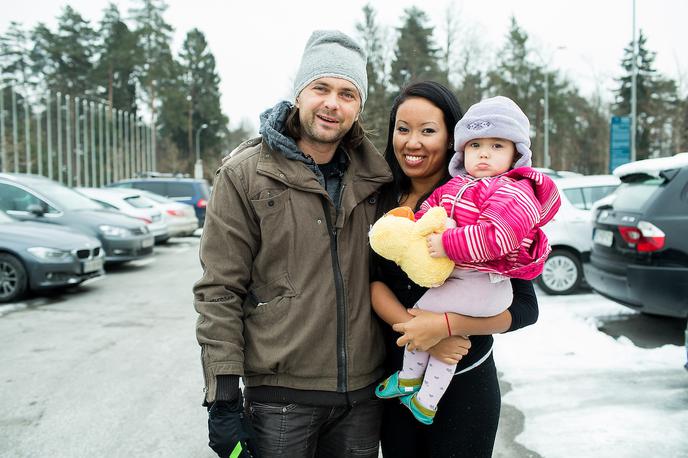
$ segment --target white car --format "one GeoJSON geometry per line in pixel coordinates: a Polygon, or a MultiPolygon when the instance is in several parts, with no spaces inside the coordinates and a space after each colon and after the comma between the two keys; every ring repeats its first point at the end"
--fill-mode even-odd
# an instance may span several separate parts
{"type": "Polygon", "coordinates": [[[136,218],[145,222],[148,229],[154,236],[155,243],[165,243],[170,237],[168,227],[155,203],[146,197],[144,197],[140,191],[135,189],[109,188],[87,188],[81,187],[75,189],[79,192],[94,201],[102,205],[106,208],[117,210],[126,215],[136,218]]]}
{"type": "Polygon", "coordinates": [[[592,245],[592,232],[591,209],[594,202],[610,194],[619,186],[620,180],[612,175],[596,175],[592,176],[576,176],[559,178],[554,181],[560,191],[561,199],[561,207],[553,220],[542,228],[545,233],[553,250],[544,265],[543,273],[536,279],[536,283],[548,294],[557,295],[569,294],[578,289],[584,279],[582,265],[589,257],[592,245]]]}
{"type": "Polygon", "coordinates": [[[194,207],[191,205],[175,201],[166,197],[150,192],[141,190],[137,190],[143,196],[154,202],[156,206],[161,212],[163,219],[167,224],[170,237],[180,237],[193,235],[193,234],[199,226],[194,207]]]}

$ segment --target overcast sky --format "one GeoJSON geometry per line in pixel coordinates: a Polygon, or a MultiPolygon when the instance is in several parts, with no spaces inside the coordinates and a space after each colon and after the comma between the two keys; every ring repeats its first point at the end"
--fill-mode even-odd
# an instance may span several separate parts
{"type": "MultiPolygon", "coordinates": [[[[289,98],[292,81],[306,40],[314,29],[335,28],[354,35],[356,22],[362,20],[362,8],[366,0],[333,2],[306,0],[277,1],[255,0],[168,0],[169,8],[165,17],[175,30],[174,50],[178,50],[187,31],[195,27],[203,31],[216,58],[221,80],[222,106],[234,126],[244,119],[256,127],[259,113],[283,98],[289,98]]],[[[598,90],[606,99],[616,84],[613,78],[619,76],[623,47],[632,40],[632,0],[551,0],[546,2],[531,0],[485,0],[481,1],[447,0],[398,0],[373,2],[381,25],[391,27],[398,26],[405,7],[422,4],[436,30],[437,39],[441,39],[446,8],[450,4],[459,11],[461,26],[472,34],[487,59],[494,59],[503,43],[512,14],[526,32],[544,60],[563,71],[588,95],[598,90]]],[[[683,33],[688,15],[688,0],[636,0],[637,28],[642,28],[648,38],[648,47],[657,53],[656,67],[663,73],[682,82],[683,95],[688,88],[688,42],[683,33]]],[[[108,2],[104,0],[25,0],[18,2],[4,1],[0,30],[4,33],[10,21],[19,21],[29,28],[42,20],[52,27],[63,6],[69,3],[87,19],[97,22],[108,2]]],[[[130,0],[115,0],[124,15],[134,2],[130,0]]]]}

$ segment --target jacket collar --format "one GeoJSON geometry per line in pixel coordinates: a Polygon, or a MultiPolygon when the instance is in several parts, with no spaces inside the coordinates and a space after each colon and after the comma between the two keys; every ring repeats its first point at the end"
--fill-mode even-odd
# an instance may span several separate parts
{"type": "MultiPolygon", "coordinates": [[[[286,100],[261,114],[261,123],[260,132],[262,139],[257,171],[269,176],[291,187],[308,191],[326,193],[319,181],[319,172],[313,159],[304,155],[298,148],[295,141],[290,137],[284,134],[284,126],[289,113],[294,106],[286,100]]],[[[356,149],[349,151],[345,148],[341,147],[348,163],[344,179],[344,186],[353,186],[357,199],[361,193],[363,198],[371,193],[383,183],[391,181],[391,174],[385,160],[369,140],[365,138],[362,144],[356,149]]]]}

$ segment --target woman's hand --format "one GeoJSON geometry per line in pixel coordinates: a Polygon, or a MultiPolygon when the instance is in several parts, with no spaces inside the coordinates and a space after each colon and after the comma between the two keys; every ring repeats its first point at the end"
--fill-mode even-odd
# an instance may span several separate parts
{"type": "Polygon", "coordinates": [[[468,352],[471,346],[470,340],[461,336],[452,336],[442,340],[436,345],[428,350],[431,356],[447,364],[457,364],[468,352]]]}
{"type": "Polygon", "coordinates": [[[393,329],[398,332],[403,334],[397,341],[397,345],[402,347],[408,345],[408,349],[412,351],[416,349],[423,351],[427,351],[439,343],[443,339],[448,337],[448,332],[444,314],[440,314],[417,309],[413,308],[406,311],[415,317],[404,323],[398,323],[393,325],[393,329]]]}

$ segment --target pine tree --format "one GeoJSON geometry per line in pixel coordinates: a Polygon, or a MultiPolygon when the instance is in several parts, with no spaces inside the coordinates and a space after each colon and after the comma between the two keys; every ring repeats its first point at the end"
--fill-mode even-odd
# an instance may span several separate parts
{"type": "MultiPolygon", "coordinates": [[[[148,108],[153,123],[153,131],[157,132],[156,124],[159,110],[161,109],[160,88],[173,85],[176,81],[175,65],[169,45],[173,29],[162,17],[168,6],[164,0],[138,0],[139,7],[130,9],[129,12],[135,25],[135,30],[138,46],[138,64],[136,68],[136,75],[140,89],[137,94],[148,108]]],[[[152,139],[154,155],[153,166],[157,167],[157,135],[153,135],[152,139]]]]}
{"type": "MultiPolygon", "coordinates": [[[[536,141],[540,139],[539,134],[542,130],[543,109],[541,103],[543,95],[544,70],[529,61],[528,34],[517,24],[516,19],[512,17],[505,44],[498,54],[500,60],[495,68],[488,72],[488,90],[490,95],[500,95],[508,97],[515,101],[529,118],[531,125],[531,129],[536,135],[536,141]]],[[[543,165],[542,146],[542,141],[533,144],[534,164],[543,165]]],[[[550,88],[555,87],[552,83],[553,78],[550,78],[550,88]]]]}
{"type": "Polygon", "coordinates": [[[136,85],[134,74],[137,62],[137,47],[136,36],[128,27],[121,17],[117,6],[111,3],[105,10],[99,29],[100,42],[98,48],[98,59],[94,71],[94,80],[98,83],[99,96],[108,100],[109,106],[119,109],[130,111],[136,111],[136,85]]]}
{"type": "Polygon", "coordinates": [[[676,122],[675,136],[676,152],[684,152],[688,151],[688,97],[685,97],[680,103],[678,112],[676,117],[677,121],[676,122]]]}
{"type": "Polygon", "coordinates": [[[445,83],[446,74],[442,72],[439,65],[440,53],[433,39],[433,28],[428,25],[428,16],[422,11],[414,6],[405,10],[402,27],[398,28],[399,35],[396,44],[396,50],[391,66],[391,82],[399,90],[411,82],[423,80],[432,80],[445,83]]]}
{"type": "Polygon", "coordinates": [[[29,85],[33,82],[32,77],[29,36],[23,28],[21,24],[13,21],[8,28],[4,36],[0,36],[0,83],[8,83],[25,86],[29,85]]]}
{"type": "Polygon", "coordinates": [[[363,21],[358,23],[356,27],[368,56],[366,69],[368,81],[368,94],[365,108],[362,117],[365,127],[370,133],[370,137],[377,148],[381,151],[385,148],[387,127],[389,117],[390,97],[385,84],[386,77],[385,68],[385,61],[382,31],[376,20],[376,13],[371,4],[366,4],[363,8],[363,21]]]}
{"type": "Polygon", "coordinates": [[[197,29],[193,29],[187,33],[176,65],[177,85],[164,88],[161,94],[164,104],[164,110],[161,115],[163,133],[171,137],[180,151],[184,151],[189,158],[195,158],[195,135],[199,127],[204,124],[208,126],[199,137],[200,148],[201,152],[216,155],[227,146],[222,143],[227,136],[227,118],[222,112],[220,102],[221,96],[219,88],[220,78],[217,72],[215,59],[202,32],[197,29]]]}
{"type": "MultiPolygon", "coordinates": [[[[671,137],[672,123],[676,116],[679,105],[679,101],[675,82],[659,75],[654,67],[656,53],[647,49],[647,38],[641,30],[638,38],[636,66],[637,70],[636,81],[636,159],[642,159],[655,156],[673,154],[671,141],[667,142],[667,136],[671,137]]],[[[625,74],[618,80],[620,85],[616,91],[616,102],[614,106],[614,113],[621,116],[629,116],[631,112],[631,102],[633,59],[633,42],[624,49],[622,64],[625,74]]]]}
{"type": "Polygon", "coordinates": [[[43,76],[47,88],[51,90],[78,96],[94,95],[96,86],[93,80],[94,56],[96,33],[82,16],[70,6],[66,6],[58,19],[58,24],[56,32],[51,31],[43,24],[39,24],[31,34],[35,44],[32,54],[34,72],[43,76]]]}
{"type": "Polygon", "coordinates": [[[128,10],[135,25],[135,32],[139,52],[136,73],[142,91],[140,95],[152,114],[155,113],[160,105],[158,91],[158,87],[173,79],[173,60],[170,45],[173,28],[164,20],[163,15],[168,7],[164,0],[138,0],[140,7],[128,10]]]}

